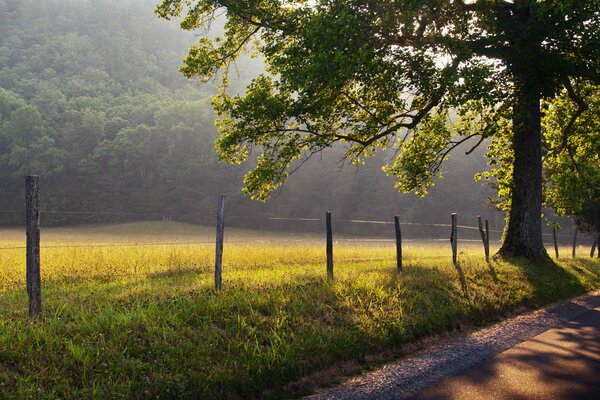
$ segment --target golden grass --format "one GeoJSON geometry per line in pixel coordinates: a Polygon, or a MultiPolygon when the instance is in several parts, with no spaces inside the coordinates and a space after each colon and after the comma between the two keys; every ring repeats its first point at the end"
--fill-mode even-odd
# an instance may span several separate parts
{"type": "MultiPolygon", "coordinates": [[[[43,229],[41,245],[42,279],[46,281],[69,278],[105,278],[141,277],[171,272],[197,271],[196,283],[203,287],[210,286],[212,279],[210,274],[214,265],[214,228],[174,222],[138,222],[109,225],[96,225],[43,229]]],[[[244,229],[227,229],[224,256],[224,279],[229,281],[254,282],[258,284],[273,282],[291,282],[308,277],[321,277],[325,272],[324,238],[313,234],[290,234],[266,231],[260,232],[244,229]]],[[[348,242],[343,238],[335,243],[334,257],[337,276],[346,276],[359,272],[361,264],[378,265],[393,268],[395,264],[395,244],[389,239],[379,242],[372,239],[362,242],[357,237],[348,242]]],[[[25,235],[21,229],[1,229],[0,234],[0,287],[23,285],[25,281],[25,235]]],[[[415,262],[446,263],[451,259],[450,246],[436,243],[410,241],[404,244],[404,262],[408,266],[415,262]]],[[[483,257],[482,245],[475,243],[461,243],[459,259],[481,261],[483,257]]],[[[567,254],[568,248],[561,248],[561,254],[567,254]]]]}
{"type": "Polygon", "coordinates": [[[404,271],[396,274],[394,242],[337,242],[334,248],[335,280],[326,280],[324,239],[320,236],[294,235],[226,228],[222,292],[213,290],[214,243],[213,228],[171,223],[136,223],[115,225],[44,229],[42,235],[43,319],[34,325],[27,318],[27,297],[24,289],[25,251],[6,247],[24,247],[24,232],[15,229],[0,230],[0,266],[0,398],[261,398],[268,388],[276,396],[288,397],[285,384],[339,361],[364,359],[365,354],[382,351],[433,333],[454,329],[465,323],[483,323],[519,306],[538,306],[600,287],[600,262],[583,257],[571,261],[567,248],[561,250],[568,258],[560,259],[556,268],[533,267],[517,261],[485,263],[480,243],[460,244],[459,269],[452,265],[449,244],[427,245],[409,241],[404,248],[404,271]]]}

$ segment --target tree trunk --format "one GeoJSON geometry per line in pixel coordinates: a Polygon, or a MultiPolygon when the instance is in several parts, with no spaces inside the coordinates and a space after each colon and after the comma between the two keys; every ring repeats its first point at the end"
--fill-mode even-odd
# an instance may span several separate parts
{"type": "Polygon", "coordinates": [[[511,192],[511,207],[503,244],[497,255],[505,258],[522,257],[534,261],[542,261],[550,259],[543,245],[542,228],[542,177],[540,96],[535,89],[529,88],[526,80],[518,80],[515,84],[515,104],[513,110],[513,137],[512,144],[514,153],[513,174],[513,183],[511,192]]]}

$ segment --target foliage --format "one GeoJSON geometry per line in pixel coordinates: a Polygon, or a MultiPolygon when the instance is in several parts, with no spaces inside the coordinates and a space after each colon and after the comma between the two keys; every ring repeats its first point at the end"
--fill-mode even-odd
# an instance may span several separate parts
{"type": "MultiPolygon", "coordinates": [[[[29,323],[22,277],[24,258],[21,250],[0,251],[0,270],[19,271],[18,287],[0,288],[0,398],[74,399],[79,398],[225,398],[290,397],[288,383],[341,361],[354,361],[361,367],[369,367],[369,356],[383,351],[388,357],[402,352],[401,344],[470,324],[482,325],[523,306],[538,306],[600,287],[600,263],[594,260],[559,260],[560,266],[541,275],[533,267],[502,262],[485,263],[482,252],[460,256],[464,287],[450,257],[440,258],[439,254],[449,254],[448,248],[408,246],[405,250],[405,270],[399,276],[395,271],[393,246],[336,246],[335,282],[324,281],[323,247],[305,244],[294,246],[228,244],[224,256],[224,287],[219,294],[212,289],[213,246],[203,244],[137,247],[138,242],[169,240],[179,235],[199,241],[207,234],[195,226],[159,223],[125,226],[45,229],[45,243],[55,245],[80,245],[85,247],[43,248],[44,319],[36,324],[29,323]],[[390,261],[343,261],[359,257],[384,258],[390,261]],[[132,247],[98,247],[117,240],[132,247]]],[[[1,232],[0,248],[22,243],[22,232],[1,232]]],[[[260,240],[259,231],[234,232],[260,240]]],[[[4,278],[13,274],[0,276],[0,287],[7,283],[4,278]]]]}
{"type": "MultiPolygon", "coordinates": [[[[479,205],[487,190],[463,180],[460,175],[474,173],[479,167],[475,161],[455,161],[446,185],[439,187],[426,202],[399,195],[391,188],[392,182],[372,164],[357,172],[350,168],[338,173],[335,162],[342,149],[333,149],[331,162],[326,159],[305,165],[305,174],[295,176],[269,205],[254,204],[241,198],[239,184],[246,169],[219,163],[213,149],[217,136],[209,98],[217,92],[210,83],[199,90],[177,72],[177,66],[193,36],[166,22],[156,19],[149,4],[142,0],[103,0],[84,2],[73,0],[25,1],[3,0],[0,16],[0,152],[0,210],[22,210],[23,175],[34,173],[42,175],[42,205],[43,209],[170,214],[181,220],[211,222],[217,194],[228,193],[228,206],[237,213],[318,216],[328,207],[337,217],[386,218],[403,209],[403,219],[436,222],[447,219],[450,212],[481,213],[486,211],[479,205]],[[370,193],[379,193],[376,200],[370,193]]],[[[229,93],[242,92],[250,77],[263,70],[262,61],[242,59],[232,71],[229,93]]],[[[44,214],[43,224],[107,220],[105,216],[44,214]]],[[[0,212],[0,223],[21,224],[23,215],[0,212]]],[[[252,165],[258,156],[248,153],[252,165]]],[[[137,218],[128,214],[119,220],[137,218]]],[[[217,29],[223,21],[215,21],[217,29]]]]}
{"type": "Polygon", "coordinates": [[[559,215],[567,214],[576,216],[578,224],[581,229],[600,233],[600,93],[600,86],[586,85],[579,91],[581,103],[585,108],[578,112],[580,106],[566,91],[554,100],[548,103],[544,121],[545,135],[548,151],[545,161],[547,183],[547,198],[559,215]],[[568,129],[568,134],[563,133],[568,129]]]}
{"type": "MultiPolygon", "coordinates": [[[[583,84],[570,94],[566,89],[555,98],[548,99],[543,103],[544,116],[542,121],[544,152],[544,205],[553,208],[558,216],[575,216],[580,229],[587,231],[597,231],[600,227],[597,210],[600,197],[600,125],[598,120],[600,91],[597,85],[583,84]]],[[[499,135],[492,138],[487,154],[492,166],[491,170],[478,174],[478,178],[493,179],[498,189],[498,195],[493,201],[500,210],[509,210],[512,178],[512,161],[514,157],[509,135],[499,135]]],[[[499,118],[499,124],[508,125],[508,118],[499,118]]]]}
{"type": "MultiPolygon", "coordinates": [[[[376,153],[375,149],[396,148],[398,157],[384,170],[396,178],[399,189],[424,195],[442,170],[442,164],[451,150],[469,139],[499,138],[513,132],[503,118],[512,119],[512,108],[526,91],[528,95],[553,97],[570,78],[597,79],[600,56],[600,20],[597,1],[568,2],[519,0],[514,2],[481,0],[473,2],[443,0],[402,2],[361,0],[319,1],[273,1],[163,0],[156,13],[165,19],[180,18],[184,30],[209,29],[216,15],[227,14],[225,33],[217,38],[202,37],[190,51],[181,70],[187,76],[205,81],[224,70],[222,90],[214,100],[221,134],[216,145],[221,159],[237,163],[247,159],[249,147],[258,146],[262,149],[259,164],[246,177],[245,191],[257,199],[264,200],[285,181],[294,164],[338,142],[346,145],[346,156],[357,164],[376,153]],[[246,51],[262,55],[268,70],[254,80],[243,95],[230,96],[227,92],[227,72],[238,57],[246,51]],[[458,121],[448,118],[450,109],[458,113],[458,121]]],[[[496,158],[494,162],[511,162],[509,158],[496,158]]]]}

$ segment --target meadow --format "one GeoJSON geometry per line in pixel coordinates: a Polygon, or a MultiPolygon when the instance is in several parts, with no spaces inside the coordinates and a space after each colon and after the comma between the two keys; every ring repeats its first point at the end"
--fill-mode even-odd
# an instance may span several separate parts
{"type": "Polygon", "coordinates": [[[341,240],[335,244],[335,279],[326,280],[324,238],[307,234],[288,235],[276,232],[226,228],[222,291],[213,290],[214,228],[162,222],[144,222],[124,224],[43,229],[42,238],[43,319],[33,324],[27,317],[27,298],[24,286],[24,232],[19,229],[0,229],[0,398],[219,398],[296,397],[310,392],[312,381],[327,382],[337,377],[319,372],[350,363],[364,369],[384,360],[402,355],[407,343],[435,334],[487,324],[524,306],[534,308],[600,287],[600,260],[583,257],[575,259],[560,258],[555,266],[535,267],[519,262],[485,262],[481,245],[461,245],[458,268],[452,265],[449,244],[426,245],[410,241],[404,247],[404,270],[397,274],[393,242],[355,242],[341,240]],[[316,374],[319,378],[299,380],[316,374]]]}

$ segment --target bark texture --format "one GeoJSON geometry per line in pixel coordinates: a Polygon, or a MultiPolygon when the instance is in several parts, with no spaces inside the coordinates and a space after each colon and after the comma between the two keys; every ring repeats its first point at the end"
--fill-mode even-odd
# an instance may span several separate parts
{"type": "Polygon", "coordinates": [[[513,113],[513,148],[514,152],[513,181],[510,213],[503,244],[498,254],[504,258],[522,257],[535,261],[548,260],[549,258],[543,243],[542,230],[542,176],[540,96],[535,89],[530,88],[522,81],[516,84],[515,90],[516,98],[513,113]]]}

